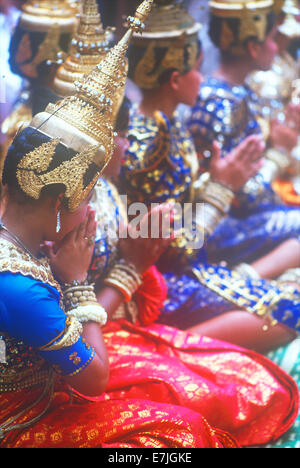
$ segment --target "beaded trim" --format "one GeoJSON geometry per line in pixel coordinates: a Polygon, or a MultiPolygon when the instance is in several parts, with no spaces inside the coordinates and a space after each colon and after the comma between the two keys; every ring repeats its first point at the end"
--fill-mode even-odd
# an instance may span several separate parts
{"type": "Polygon", "coordinates": [[[43,351],[54,351],[69,347],[76,343],[80,338],[83,331],[83,328],[81,324],[76,318],[72,317],[67,317],[66,322],[66,326],[67,324],[68,328],[66,332],[63,336],[62,339],[52,345],[51,345],[47,347],[43,347],[43,351]]]}
{"type": "Polygon", "coordinates": [[[46,371],[40,371],[35,373],[31,376],[25,379],[20,382],[15,382],[1,383],[0,386],[0,394],[3,393],[13,392],[17,391],[26,390],[46,383],[49,377],[49,370],[44,370],[46,371]]]}
{"type": "MultiPolygon", "coordinates": [[[[6,239],[0,238],[0,272],[9,272],[13,274],[19,274],[47,284],[57,289],[62,298],[62,293],[59,283],[55,281],[48,260],[45,258],[38,261],[6,239]]],[[[0,393],[17,391],[31,388],[45,383],[49,377],[49,369],[42,369],[42,360],[36,364],[35,370],[33,369],[30,375],[27,370],[20,373],[16,376],[12,376],[8,375],[0,377],[0,393]]]]}
{"type": "MultiPolygon", "coordinates": [[[[273,314],[279,302],[284,299],[291,300],[295,299],[295,292],[293,288],[285,288],[279,291],[274,289],[264,292],[261,290],[262,294],[261,296],[256,293],[255,289],[260,289],[260,280],[252,280],[253,287],[253,292],[247,288],[245,282],[246,278],[232,270],[232,276],[227,274],[222,278],[215,272],[213,268],[206,270],[205,269],[199,270],[193,267],[192,272],[202,285],[215,292],[223,298],[248,312],[264,319],[265,323],[262,330],[267,330],[270,326],[274,326],[279,322],[274,318],[273,314]]],[[[270,285],[279,286],[276,281],[269,281],[270,285]]]]}
{"type": "Polygon", "coordinates": [[[62,292],[59,283],[54,279],[48,260],[44,258],[38,261],[33,258],[28,254],[16,246],[8,240],[1,238],[0,241],[0,272],[9,272],[15,274],[19,273],[23,275],[48,284],[58,290],[62,296],[62,292]]]}

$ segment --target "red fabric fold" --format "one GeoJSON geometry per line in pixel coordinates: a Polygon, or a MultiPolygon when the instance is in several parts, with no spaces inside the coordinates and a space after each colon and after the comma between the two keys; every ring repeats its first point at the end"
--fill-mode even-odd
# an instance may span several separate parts
{"type": "MultiPolygon", "coordinates": [[[[7,447],[110,447],[193,448],[229,448],[270,443],[290,428],[298,414],[299,402],[297,385],[294,380],[268,359],[254,352],[223,342],[182,332],[169,327],[159,325],[143,328],[124,321],[108,323],[103,330],[110,360],[110,380],[106,391],[100,398],[88,400],[77,395],[71,400],[63,387],[58,386],[51,407],[46,416],[31,428],[20,432],[11,433],[0,445],[7,447]]],[[[34,391],[0,395],[0,425],[9,414],[10,408],[25,404],[34,397],[34,391]]]]}

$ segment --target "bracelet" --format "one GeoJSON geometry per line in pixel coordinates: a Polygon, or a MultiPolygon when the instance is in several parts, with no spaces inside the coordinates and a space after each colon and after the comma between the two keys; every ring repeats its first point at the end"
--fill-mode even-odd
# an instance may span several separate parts
{"type": "Polygon", "coordinates": [[[260,276],[254,268],[250,265],[245,263],[242,263],[240,264],[234,268],[234,271],[241,275],[242,276],[253,279],[253,280],[257,280],[261,279],[260,276]]]}
{"type": "Polygon", "coordinates": [[[104,284],[111,286],[117,289],[124,296],[125,302],[129,302],[136,291],[142,283],[142,277],[137,273],[136,268],[132,265],[127,263],[123,260],[122,260],[115,264],[108,276],[104,281],[104,284]]]}
{"type": "Polygon", "coordinates": [[[260,172],[267,176],[267,180],[271,182],[288,168],[290,164],[290,159],[287,152],[275,149],[268,149],[266,153],[266,161],[263,167],[260,172]]]}
{"type": "Polygon", "coordinates": [[[89,321],[93,321],[98,323],[102,326],[106,324],[107,320],[107,314],[104,308],[98,303],[94,289],[94,285],[90,285],[85,282],[83,283],[75,282],[64,291],[64,302],[67,315],[77,319],[81,324],[89,321]]]}
{"type": "Polygon", "coordinates": [[[83,285],[79,286],[75,286],[71,287],[64,291],[64,302],[66,310],[75,309],[77,306],[89,303],[97,303],[96,295],[95,294],[93,285],[83,285]]]}
{"type": "Polygon", "coordinates": [[[91,321],[98,323],[100,326],[104,326],[107,322],[107,314],[104,308],[97,303],[93,303],[89,304],[86,304],[78,307],[67,312],[67,316],[74,318],[81,323],[85,323],[91,321]]]}
{"type": "Polygon", "coordinates": [[[86,280],[82,281],[82,282],[78,280],[75,280],[71,283],[62,283],[61,286],[62,290],[64,291],[71,288],[79,286],[87,286],[89,285],[88,280],[86,280]]]}
{"type": "Polygon", "coordinates": [[[224,216],[218,209],[213,206],[209,204],[205,204],[204,207],[204,228],[205,234],[209,235],[208,236],[212,235],[217,226],[218,226],[224,217],[224,216]]]}
{"type": "Polygon", "coordinates": [[[277,281],[280,283],[295,283],[300,284],[300,269],[299,267],[297,268],[289,269],[278,278],[277,281]]]}
{"type": "Polygon", "coordinates": [[[194,183],[194,188],[197,192],[199,198],[213,206],[217,209],[224,215],[226,215],[230,209],[233,200],[235,196],[234,192],[229,188],[222,184],[212,180],[210,174],[207,172],[200,176],[198,180],[194,183]]]}

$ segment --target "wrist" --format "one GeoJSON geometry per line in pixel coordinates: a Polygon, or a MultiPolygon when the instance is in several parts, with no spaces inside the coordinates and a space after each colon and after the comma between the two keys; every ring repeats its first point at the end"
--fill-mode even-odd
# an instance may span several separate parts
{"type": "Polygon", "coordinates": [[[205,173],[200,177],[194,185],[196,192],[197,190],[198,198],[207,203],[213,206],[217,209],[224,215],[226,215],[230,209],[235,196],[234,192],[229,188],[212,179],[210,173],[205,173]]]}
{"type": "Polygon", "coordinates": [[[83,283],[76,281],[69,285],[65,285],[65,289],[63,291],[63,297],[66,314],[81,323],[91,322],[95,322],[102,326],[106,324],[107,320],[107,314],[105,310],[98,302],[94,289],[94,285],[90,284],[86,281],[83,283]]]}
{"type": "Polygon", "coordinates": [[[76,279],[71,279],[70,277],[68,281],[61,282],[61,286],[63,290],[79,286],[88,286],[89,284],[86,276],[83,280],[82,278],[76,279]]]}
{"type": "Polygon", "coordinates": [[[104,285],[112,287],[116,289],[123,295],[125,302],[129,302],[134,294],[142,283],[142,276],[136,269],[135,265],[128,263],[124,260],[121,260],[117,263],[116,263],[105,280],[104,281],[104,285]]]}
{"type": "Polygon", "coordinates": [[[233,185],[228,182],[226,182],[222,180],[218,177],[213,177],[212,175],[211,180],[211,182],[219,185],[226,190],[227,190],[233,193],[234,192],[237,190],[233,187],[233,185]]]}

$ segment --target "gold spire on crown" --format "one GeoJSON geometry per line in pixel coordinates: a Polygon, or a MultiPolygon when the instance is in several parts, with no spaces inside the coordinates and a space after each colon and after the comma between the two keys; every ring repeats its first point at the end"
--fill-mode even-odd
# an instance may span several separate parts
{"type": "Polygon", "coordinates": [[[295,0],[285,0],[282,10],[285,15],[285,17],[282,24],[278,27],[278,31],[282,34],[290,38],[291,39],[300,37],[300,23],[298,18],[300,14],[300,10],[295,0]]]}
{"type": "Polygon", "coordinates": [[[82,5],[82,12],[80,16],[79,24],[71,43],[70,55],[64,62],[57,72],[54,82],[54,91],[61,96],[68,96],[73,95],[76,91],[74,82],[80,79],[84,75],[88,74],[106,55],[108,51],[109,41],[112,29],[111,28],[103,29],[101,18],[96,0],[83,0],[82,5]]]}
{"type": "Polygon", "coordinates": [[[117,88],[125,91],[126,75],[119,70],[124,70],[124,65],[129,44],[134,32],[143,32],[143,23],[150,11],[154,0],[145,0],[137,9],[135,16],[128,18],[129,29],[119,43],[109,51],[104,59],[88,74],[75,83],[77,92],[74,96],[65,98],[56,104],[49,104],[44,112],[36,115],[29,126],[51,138],[59,139],[60,143],[73,150],[78,154],[71,159],[61,164],[54,170],[41,174],[41,170],[37,168],[37,159],[39,166],[45,158],[49,163],[46,167],[48,168],[56,153],[42,146],[36,152],[25,156],[26,169],[22,167],[22,161],[17,169],[22,173],[20,185],[23,191],[32,197],[36,196],[44,186],[56,183],[65,184],[67,197],[70,211],[74,211],[86,197],[88,192],[96,182],[101,172],[109,161],[113,153],[114,147],[114,125],[115,99],[119,100],[119,92],[115,98],[117,88]],[[85,188],[84,177],[89,167],[97,165],[97,170],[91,182],[85,188]],[[41,183],[38,188],[38,192],[32,187],[34,180],[32,173],[38,176],[41,183]]]}

